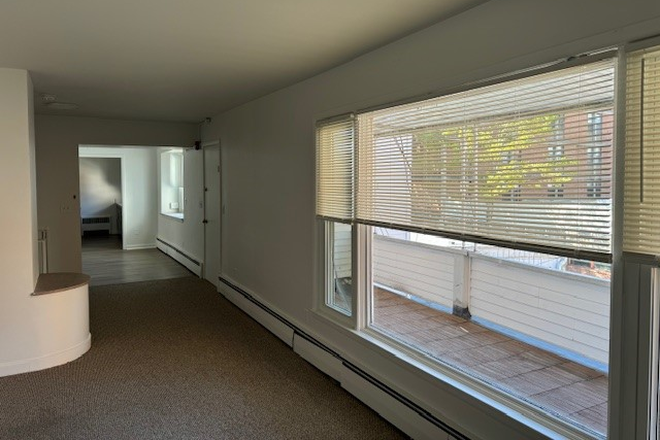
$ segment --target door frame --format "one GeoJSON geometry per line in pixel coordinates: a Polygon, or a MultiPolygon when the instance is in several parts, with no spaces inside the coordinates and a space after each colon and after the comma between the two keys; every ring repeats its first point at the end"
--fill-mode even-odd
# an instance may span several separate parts
{"type": "MultiPolygon", "coordinates": [[[[222,267],[222,157],[221,152],[222,152],[220,139],[206,141],[201,144],[203,155],[203,181],[204,189],[203,193],[204,201],[204,220],[207,220],[208,209],[209,205],[207,195],[207,151],[212,148],[217,148],[218,152],[218,172],[217,176],[218,192],[218,211],[217,215],[218,221],[218,229],[217,233],[218,239],[218,254],[217,269],[218,273],[214,275],[218,277],[222,267]]],[[[203,223],[204,241],[204,259],[205,263],[203,269],[202,278],[207,279],[209,263],[208,254],[208,228],[210,227],[208,223],[203,223]]],[[[217,286],[218,280],[212,283],[217,286]]]]}
{"type": "MultiPolygon", "coordinates": [[[[123,229],[126,224],[126,199],[128,195],[126,191],[126,182],[125,155],[120,152],[113,153],[95,152],[87,152],[81,153],[80,148],[119,148],[122,146],[111,146],[87,144],[79,144],[78,149],[78,194],[81,195],[80,180],[80,158],[95,158],[120,159],[122,209],[122,250],[126,250],[126,234],[124,234],[123,229]]],[[[79,205],[82,206],[82,202],[79,195],[79,205]]],[[[82,216],[81,212],[77,212],[80,219],[82,216]]]]}

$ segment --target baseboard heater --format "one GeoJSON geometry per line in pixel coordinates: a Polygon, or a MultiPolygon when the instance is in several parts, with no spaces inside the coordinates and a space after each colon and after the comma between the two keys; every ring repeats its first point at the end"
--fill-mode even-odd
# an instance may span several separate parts
{"type": "Polygon", "coordinates": [[[156,242],[156,247],[163,252],[184,266],[199,277],[202,277],[203,270],[203,263],[195,259],[169,243],[157,237],[156,242]]]}
{"type": "Polygon", "coordinates": [[[384,418],[415,439],[443,439],[470,440],[465,436],[420,406],[344,358],[338,353],[315,338],[269,307],[258,300],[251,294],[224,277],[219,277],[222,292],[222,283],[231,290],[228,299],[290,346],[298,354],[317,368],[340,383],[342,387],[376,411],[384,418]]]}
{"type": "Polygon", "coordinates": [[[81,219],[81,228],[83,235],[87,232],[94,232],[105,231],[109,234],[111,230],[111,217],[107,216],[101,216],[97,217],[85,217],[81,219]]]}

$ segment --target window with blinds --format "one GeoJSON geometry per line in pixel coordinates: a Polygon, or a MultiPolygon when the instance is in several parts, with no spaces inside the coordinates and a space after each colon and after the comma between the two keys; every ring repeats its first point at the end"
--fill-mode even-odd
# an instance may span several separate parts
{"type": "MultiPolygon", "coordinates": [[[[357,119],[357,181],[355,215],[358,222],[467,240],[603,261],[610,260],[614,115],[614,60],[605,60],[423,101],[360,114],[357,119]]],[[[347,185],[338,183],[334,186],[347,193],[347,185]]],[[[338,168],[344,169],[348,162],[342,161],[338,168]]]]}
{"type": "Polygon", "coordinates": [[[626,110],[624,164],[625,169],[624,188],[624,228],[623,251],[660,256],[660,48],[656,47],[630,53],[627,58],[626,67],[626,110]]]}
{"type": "Polygon", "coordinates": [[[354,117],[350,115],[345,117],[326,121],[322,121],[317,124],[316,135],[316,213],[318,217],[335,220],[348,221],[353,220],[354,191],[354,117]]]}

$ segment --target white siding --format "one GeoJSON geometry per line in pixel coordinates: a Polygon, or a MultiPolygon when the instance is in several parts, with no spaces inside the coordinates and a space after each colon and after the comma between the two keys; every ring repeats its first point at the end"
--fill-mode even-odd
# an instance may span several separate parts
{"type": "Polygon", "coordinates": [[[334,223],[334,263],[335,277],[339,279],[349,277],[351,276],[351,226],[340,223],[334,223]]]}
{"type": "Polygon", "coordinates": [[[543,270],[526,269],[517,265],[485,259],[474,256],[472,262],[470,311],[474,317],[479,317],[603,363],[608,363],[610,290],[608,283],[600,280],[582,279],[578,276],[547,272],[543,270]]]}
{"type": "Polygon", "coordinates": [[[451,308],[453,304],[454,266],[454,254],[441,249],[435,249],[429,246],[416,243],[378,235],[373,235],[373,278],[375,282],[437,303],[451,308]]]}

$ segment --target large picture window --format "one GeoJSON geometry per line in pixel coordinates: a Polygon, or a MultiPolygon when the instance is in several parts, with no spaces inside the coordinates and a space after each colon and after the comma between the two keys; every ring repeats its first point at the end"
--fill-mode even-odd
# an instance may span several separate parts
{"type": "Polygon", "coordinates": [[[360,309],[351,311],[356,327],[404,351],[410,351],[436,367],[459,373],[468,382],[486,386],[507,403],[526,406],[530,414],[580,436],[604,437],[607,431],[609,362],[610,291],[615,109],[615,60],[602,58],[596,61],[449,95],[322,122],[317,127],[317,215],[326,233],[324,256],[326,262],[325,305],[340,310],[341,289],[349,279],[360,309]],[[353,229],[358,228],[357,250],[343,245],[353,229]],[[357,273],[342,273],[341,268],[358,267],[357,273]],[[352,264],[359,255],[361,265],[352,264]]]}
{"type": "Polygon", "coordinates": [[[571,255],[576,253],[607,262],[610,254],[612,145],[613,133],[614,67],[611,59],[595,63],[499,84],[448,96],[358,115],[359,148],[358,152],[356,220],[363,223],[438,234],[463,239],[571,255]],[[556,194],[560,188],[562,197],[548,198],[548,187],[556,194]]]}

